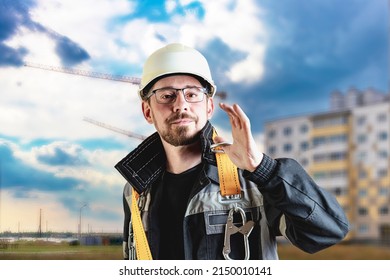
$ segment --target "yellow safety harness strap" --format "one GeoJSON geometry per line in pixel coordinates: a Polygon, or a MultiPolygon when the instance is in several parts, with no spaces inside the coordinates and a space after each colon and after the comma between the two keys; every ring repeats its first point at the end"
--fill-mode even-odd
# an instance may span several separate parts
{"type": "Polygon", "coordinates": [[[131,205],[132,224],[133,226],[135,245],[138,260],[153,260],[152,256],[142,222],[139,208],[137,204],[138,199],[139,195],[133,187],[131,205]]]}
{"type": "MultiPolygon", "coordinates": [[[[238,170],[237,168],[230,159],[226,153],[217,151],[221,148],[216,148],[216,154],[215,152],[217,163],[219,180],[220,184],[220,192],[223,197],[228,197],[234,195],[241,195],[241,189],[238,174],[238,170]]],[[[213,140],[217,134],[215,129],[213,132],[213,140]]]]}

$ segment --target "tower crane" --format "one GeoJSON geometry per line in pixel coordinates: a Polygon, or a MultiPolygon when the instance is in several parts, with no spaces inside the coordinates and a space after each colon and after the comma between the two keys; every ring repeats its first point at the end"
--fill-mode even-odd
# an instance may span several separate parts
{"type": "Polygon", "coordinates": [[[136,133],[135,133],[125,130],[112,126],[102,122],[97,121],[93,119],[86,117],[84,117],[83,120],[85,121],[93,124],[110,130],[127,136],[133,138],[135,138],[141,140],[145,140],[146,138],[147,137],[136,133]]]}
{"type": "MultiPolygon", "coordinates": [[[[25,62],[24,66],[29,67],[40,69],[64,73],[75,75],[79,75],[87,77],[103,79],[122,82],[130,83],[136,85],[140,85],[141,79],[137,77],[132,77],[120,75],[116,75],[96,72],[66,67],[56,66],[51,66],[37,63],[29,62],[25,62]]],[[[215,95],[221,99],[221,100],[225,100],[228,94],[224,91],[217,91],[215,95]]]]}
{"type": "Polygon", "coordinates": [[[140,79],[141,78],[118,75],[107,74],[103,73],[95,72],[84,70],[65,67],[56,66],[52,66],[35,63],[29,62],[25,62],[24,66],[29,67],[52,71],[70,74],[75,75],[79,75],[94,78],[104,79],[116,81],[123,82],[131,83],[136,85],[140,84],[140,79]]]}

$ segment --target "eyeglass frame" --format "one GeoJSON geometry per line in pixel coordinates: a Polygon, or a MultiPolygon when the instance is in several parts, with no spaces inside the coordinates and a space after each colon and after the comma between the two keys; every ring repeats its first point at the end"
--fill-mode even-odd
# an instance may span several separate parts
{"type": "Polygon", "coordinates": [[[186,102],[191,103],[198,103],[203,101],[204,99],[204,95],[206,95],[210,92],[209,91],[206,87],[196,86],[186,86],[188,87],[180,88],[168,87],[164,87],[152,90],[145,96],[145,100],[148,100],[149,98],[157,93],[157,91],[166,89],[169,90],[174,90],[176,95],[174,99],[172,99],[172,101],[167,103],[159,102],[159,100],[156,95],[156,98],[156,102],[159,104],[173,104],[177,99],[178,93],[176,92],[181,91],[186,102]],[[194,89],[194,88],[198,89],[204,94],[200,95],[202,96],[202,99],[197,101],[188,101],[186,95],[185,96],[185,91],[188,89],[194,89]]]}

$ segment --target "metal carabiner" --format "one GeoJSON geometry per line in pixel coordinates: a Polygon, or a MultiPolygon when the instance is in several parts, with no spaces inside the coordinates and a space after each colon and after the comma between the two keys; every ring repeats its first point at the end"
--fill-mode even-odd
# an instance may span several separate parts
{"type": "Polygon", "coordinates": [[[130,219],[129,228],[129,237],[128,241],[129,255],[129,260],[136,260],[137,258],[135,245],[134,234],[132,224],[132,219],[130,219]]]}
{"type": "Polygon", "coordinates": [[[226,225],[225,226],[225,234],[223,252],[222,250],[223,255],[226,260],[233,260],[229,255],[231,251],[230,243],[230,239],[231,235],[235,234],[238,232],[244,235],[244,240],[245,256],[244,260],[249,260],[250,255],[249,240],[248,238],[254,226],[254,221],[246,221],[246,216],[244,210],[238,206],[234,206],[229,212],[226,225]],[[235,212],[239,212],[241,216],[242,222],[242,226],[238,228],[234,224],[233,219],[233,215],[235,212]]]}
{"type": "Polygon", "coordinates": [[[232,145],[231,143],[227,142],[223,142],[219,143],[216,143],[211,145],[210,148],[212,152],[217,153],[224,153],[224,150],[222,149],[224,146],[228,146],[232,145]]]}

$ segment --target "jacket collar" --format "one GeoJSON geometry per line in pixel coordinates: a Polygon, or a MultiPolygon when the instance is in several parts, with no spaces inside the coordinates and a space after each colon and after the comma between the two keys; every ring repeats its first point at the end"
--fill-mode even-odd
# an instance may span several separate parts
{"type": "MultiPolygon", "coordinates": [[[[163,146],[159,134],[155,132],[141,143],[140,145],[114,166],[128,182],[135,188],[138,193],[141,193],[157,179],[165,170],[166,158],[163,146]]],[[[208,121],[200,132],[199,136],[202,149],[202,161],[205,161],[213,165],[216,165],[216,159],[214,153],[210,150],[210,146],[213,142],[212,137],[214,128],[208,121]]]]}

